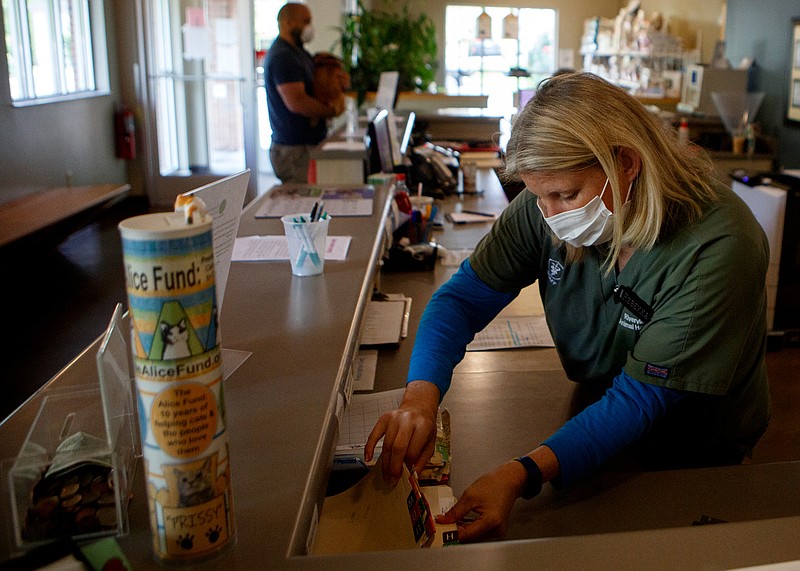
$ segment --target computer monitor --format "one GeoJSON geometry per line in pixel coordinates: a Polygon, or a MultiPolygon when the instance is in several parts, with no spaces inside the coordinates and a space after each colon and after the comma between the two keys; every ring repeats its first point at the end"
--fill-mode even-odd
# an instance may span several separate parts
{"type": "Polygon", "coordinates": [[[402,164],[403,159],[408,151],[408,147],[411,142],[411,139],[415,122],[415,113],[413,112],[409,112],[404,131],[399,147],[399,156],[395,158],[395,164],[402,164]]]}
{"type": "Polygon", "coordinates": [[[375,100],[375,107],[379,109],[393,110],[395,106],[398,93],[399,72],[395,71],[389,71],[380,73],[379,83],[375,100]]]}
{"type": "Polygon", "coordinates": [[[533,97],[537,91],[534,89],[519,89],[516,95],[517,102],[516,107],[520,112],[533,97]]]}
{"type": "Polygon", "coordinates": [[[394,172],[394,162],[393,158],[391,137],[389,127],[389,114],[387,110],[383,109],[370,122],[368,128],[368,133],[369,143],[368,147],[369,163],[369,173],[381,172],[388,173],[394,172]]]}

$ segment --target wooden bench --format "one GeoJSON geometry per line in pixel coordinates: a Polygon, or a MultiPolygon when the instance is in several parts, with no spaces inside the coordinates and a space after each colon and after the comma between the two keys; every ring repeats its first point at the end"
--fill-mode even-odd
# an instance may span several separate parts
{"type": "Polygon", "coordinates": [[[130,190],[130,184],[102,184],[98,185],[52,188],[31,194],[0,205],[0,247],[89,211],[95,208],[104,206],[123,198],[130,190]]]}

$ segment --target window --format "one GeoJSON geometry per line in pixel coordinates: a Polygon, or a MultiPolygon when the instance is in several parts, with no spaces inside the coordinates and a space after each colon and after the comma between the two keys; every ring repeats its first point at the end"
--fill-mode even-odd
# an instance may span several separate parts
{"type": "Polygon", "coordinates": [[[156,122],[159,173],[163,176],[190,176],[194,174],[232,174],[245,169],[245,90],[248,86],[245,76],[245,51],[251,49],[243,34],[249,7],[247,0],[203,0],[191,6],[172,0],[150,0],[146,3],[148,10],[146,36],[150,38],[148,49],[149,82],[156,122]]]}
{"type": "Polygon", "coordinates": [[[506,108],[513,105],[513,94],[521,89],[531,89],[555,71],[557,50],[556,31],[556,11],[552,9],[531,9],[527,8],[466,6],[447,5],[445,16],[445,49],[446,91],[453,94],[486,95],[490,98],[488,104],[490,108],[506,108]]]}
{"type": "MultiPolygon", "coordinates": [[[[280,8],[285,4],[285,0],[255,0],[254,9],[255,14],[254,39],[258,57],[257,66],[257,100],[259,132],[259,149],[264,153],[270,148],[272,131],[269,122],[266,94],[266,86],[264,72],[264,63],[267,52],[279,33],[277,21],[277,14],[280,8]]],[[[270,162],[266,154],[259,161],[259,166],[269,166],[270,162]]]]}
{"type": "MultiPolygon", "coordinates": [[[[108,91],[107,76],[97,77],[95,62],[96,53],[105,56],[105,38],[102,26],[103,17],[91,18],[92,4],[97,4],[99,13],[102,17],[102,0],[3,0],[3,13],[11,98],[16,105],[74,98],[108,91]],[[94,29],[89,25],[98,22],[94,29]]],[[[104,71],[108,68],[104,64],[98,68],[104,71]]]]}

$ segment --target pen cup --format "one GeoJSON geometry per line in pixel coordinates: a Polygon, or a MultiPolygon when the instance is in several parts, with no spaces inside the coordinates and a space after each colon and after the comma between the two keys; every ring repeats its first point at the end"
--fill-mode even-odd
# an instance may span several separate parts
{"type": "Polygon", "coordinates": [[[477,185],[476,181],[477,175],[477,163],[472,161],[463,161],[460,165],[460,169],[462,174],[463,192],[468,193],[475,193],[477,190],[477,185]]]}
{"type": "Polygon", "coordinates": [[[321,274],[323,270],[329,223],[332,217],[325,215],[325,219],[320,219],[310,223],[306,214],[285,215],[281,219],[284,225],[292,271],[295,276],[307,276],[321,274]]]}
{"type": "Polygon", "coordinates": [[[433,197],[427,196],[410,196],[410,199],[412,210],[416,210],[420,212],[423,219],[427,221],[430,217],[431,212],[434,200],[433,197]]]}
{"type": "Polygon", "coordinates": [[[411,196],[410,200],[412,208],[412,215],[409,224],[408,238],[411,243],[415,244],[428,241],[432,222],[430,219],[433,212],[433,205],[434,199],[429,196],[411,196]]]}

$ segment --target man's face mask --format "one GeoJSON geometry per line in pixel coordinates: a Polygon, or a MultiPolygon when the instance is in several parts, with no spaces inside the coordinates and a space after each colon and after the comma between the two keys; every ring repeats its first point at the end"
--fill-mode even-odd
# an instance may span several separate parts
{"type": "Polygon", "coordinates": [[[309,43],[314,40],[315,32],[313,25],[309,24],[301,28],[296,28],[292,30],[292,36],[298,46],[309,43]]]}
{"type": "Polygon", "coordinates": [[[310,43],[314,39],[315,35],[315,30],[312,24],[308,24],[302,28],[300,35],[301,42],[304,44],[310,43]]]}

